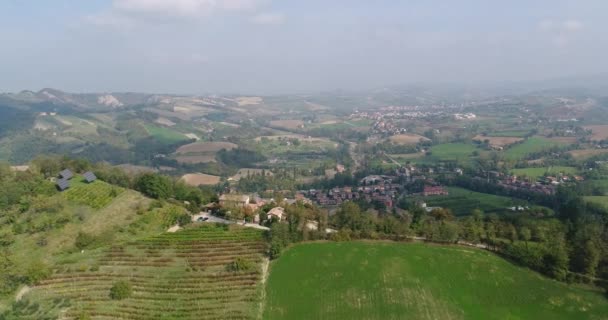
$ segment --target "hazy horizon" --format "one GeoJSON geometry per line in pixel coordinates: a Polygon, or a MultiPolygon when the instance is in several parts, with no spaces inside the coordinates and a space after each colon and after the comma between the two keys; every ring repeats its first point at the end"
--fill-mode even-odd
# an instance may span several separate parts
{"type": "Polygon", "coordinates": [[[435,1],[331,1],[208,0],[100,0],[81,2],[62,0],[58,1],[13,1],[0,4],[0,37],[4,45],[0,58],[0,92],[15,92],[49,87],[72,92],[135,92],[188,94],[229,93],[286,94],[338,90],[354,90],[423,83],[478,85],[541,80],[606,73],[608,61],[602,59],[608,43],[602,33],[608,26],[603,16],[608,4],[602,1],[514,1],[499,3],[476,0],[455,2],[435,1]]]}

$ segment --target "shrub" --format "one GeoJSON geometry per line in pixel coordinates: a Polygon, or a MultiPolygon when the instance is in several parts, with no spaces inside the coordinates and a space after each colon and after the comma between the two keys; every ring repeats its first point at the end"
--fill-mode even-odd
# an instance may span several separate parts
{"type": "Polygon", "coordinates": [[[52,271],[47,265],[40,261],[36,261],[31,264],[26,270],[25,274],[25,278],[27,279],[28,284],[34,285],[47,278],[52,274],[52,271]]]}
{"type": "Polygon", "coordinates": [[[251,262],[242,258],[238,257],[234,261],[230,263],[226,266],[226,270],[232,272],[248,271],[254,268],[254,264],[251,262]]]}
{"type": "Polygon", "coordinates": [[[83,232],[79,232],[75,240],[75,246],[80,250],[82,250],[90,246],[96,242],[96,237],[92,235],[83,232]]]}
{"type": "Polygon", "coordinates": [[[110,292],[110,298],[114,300],[122,300],[128,298],[132,295],[132,288],[130,284],[128,282],[124,281],[118,281],[111,287],[110,292]]]}

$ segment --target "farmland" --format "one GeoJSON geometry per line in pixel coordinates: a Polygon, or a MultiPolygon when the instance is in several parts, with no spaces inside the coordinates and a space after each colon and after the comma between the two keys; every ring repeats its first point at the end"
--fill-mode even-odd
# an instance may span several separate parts
{"type": "Polygon", "coordinates": [[[28,300],[51,309],[59,303],[63,304],[63,318],[74,319],[85,316],[93,318],[152,319],[254,319],[259,312],[259,284],[261,277],[262,254],[266,248],[259,230],[234,227],[208,225],[201,227],[194,227],[175,233],[168,233],[122,244],[115,244],[109,248],[97,251],[86,261],[68,261],[63,265],[59,265],[52,276],[42,282],[25,296],[28,300]],[[110,299],[110,289],[116,282],[121,280],[131,284],[133,292],[130,297],[119,301],[110,299]],[[249,262],[250,268],[239,271],[230,271],[225,267],[237,257],[249,262]]]}
{"type": "Polygon", "coordinates": [[[429,139],[425,137],[419,135],[413,134],[398,134],[400,135],[395,135],[390,137],[389,140],[392,142],[396,144],[407,145],[415,145],[422,141],[429,141],[429,139]]]}
{"type": "Polygon", "coordinates": [[[449,143],[443,144],[436,145],[431,148],[431,157],[442,161],[454,161],[465,162],[469,160],[475,150],[477,150],[473,145],[462,143],[449,143]]]}
{"type": "Polygon", "coordinates": [[[500,147],[505,147],[507,146],[523,140],[523,138],[519,137],[513,137],[503,136],[499,137],[487,136],[483,136],[479,135],[473,138],[477,141],[482,141],[482,142],[487,140],[488,142],[491,146],[500,147]]]}
{"type": "Polygon", "coordinates": [[[574,158],[578,160],[582,160],[596,156],[606,154],[608,153],[608,150],[604,149],[582,149],[580,150],[575,150],[569,151],[569,155],[570,153],[574,158]]]}
{"type": "Polygon", "coordinates": [[[532,153],[539,152],[555,147],[563,146],[565,144],[542,137],[531,137],[523,142],[510,147],[505,152],[505,157],[512,160],[525,158],[528,155],[532,153]]]}
{"type": "Polygon", "coordinates": [[[215,153],[223,149],[230,150],[238,147],[236,144],[228,142],[196,142],[182,146],[177,149],[176,153],[180,154],[201,153],[215,153]]]}
{"type": "Polygon", "coordinates": [[[600,319],[608,313],[608,304],[600,293],[550,280],[528,270],[514,265],[488,252],[474,249],[418,244],[350,242],[346,243],[312,243],[295,246],[289,250],[277,261],[272,264],[266,291],[267,300],[264,319],[403,319],[404,315],[413,319],[600,319]]]}
{"type": "Polygon", "coordinates": [[[184,135],[180,133],[170,129],[162,127],[150,125],[146,125],[145,127],[149,134],[159,141],[165,143],[169,144],[174,143],[181,141],[189,139],[184,135]]]}
{"type": "Polygon", "coordinates": [[[591,139],[597,141],[608,139],[608,125],[591,125],[583,127],[587,130],[591,130],[592,132],[591,139]]]}
{"type": "Polygon", "coordinates": [[[275,120],[270,122],[270,126],[275,127],[281,128],[289,130],[295,130],[301,128],[304,124],[305,123],[301,120],[275,120]]]}
{"type": "Polygon", "coordinates": [[[214,185],[219,183],[220,181],[220,177],[218,176],[211,175],[199,173],[194,173],[190,174],[186,174],[181,177],[181,180],[188,185],[194,186],[207,185],[214,185]]]}
{"type": "Polygon", "coordinates": [[[608,208],[608,196],[587,196],[583,198],[586,200],[584,201],[586,201],[600,205],[608,208]]]}
{"type": "Polygon", "coordinates": [[[552,166],[550,167],[545,167],[523,168],[513,169],[512,174],[519,176],[525,176],[531,179],[535,180],[542,176],[546,174],[553,175],[565,174],[566,175],[573,175],[578,174],[578,169],[574,167],[560,166],[552,166]]]}
{"type": "Polygon", "coordinates": [[[83,177],[77,176],[71,180],[71,187],[62,194],[69,200],[76,203],[89,206],[95,209],[100,209],[111,203],[113,199],[123,192],[123,188],[113,186],[104,182],[99,180],[95,181],[90,184],[81,181],[83,177]]]}
{"type": "Polygon", "coordinates": [[[510,207],[516,204],[511,198],[489,194],[476,192],[461,188],[455,187],[449,187],[449,195],[445,196],[429,196],[422,199],[426,202],[428,206],[434,206],[452,209],[454,214],[460,216],[469,214],[475,209],[480,209],[486,212],[498,212],[503,211],[508,207],[510,207]]]}

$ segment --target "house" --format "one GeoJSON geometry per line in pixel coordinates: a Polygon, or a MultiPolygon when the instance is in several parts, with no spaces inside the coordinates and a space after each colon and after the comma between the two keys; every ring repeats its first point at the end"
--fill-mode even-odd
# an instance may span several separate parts
{"type": "Polygon", "coordinates": [[[270,219],[273,217],[277,218],[278,221],[282,221],[285,215],[285,209],[281,207],[274,207],[276,208],[272,208],[267,214],[269,219],[270,219]]]}
{"type": "Polygon", "coordinates": [[[69,180],[73,178],[74,175],[69,169],[65,169],[59,173],[59,177],[62,179],[69,180]]]}
{"type": "Polygon", "coordinates": [[[249,204],[250,202],[250,198],[248,195],[230,194],[224,194],[220,196],[219,201],[221,206],[226,207],[243,207],[249,204]]]}
{"type": "Polygon", "coordinates": [[[449,193],[444,187],[440,186],[425,186],[423,191],[423,195],[425,196],[444,195],[449,195],[449,193]]]}

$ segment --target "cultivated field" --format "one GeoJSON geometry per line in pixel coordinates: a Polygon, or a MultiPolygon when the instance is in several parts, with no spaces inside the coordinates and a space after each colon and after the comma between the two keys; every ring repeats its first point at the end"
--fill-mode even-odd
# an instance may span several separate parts
{"type": "Polygon", "coordinates": [[[213,155],[188,155],[184,156],[180,155],[175,157],[175,160],[180,163],[185,164],[192,164],[205,163],[216,162],[215,155],[211,154],[213,155]]]}
{"type": "Polygon", "coordinates": [[[178,154],[183,154],[204,153],[215,153],[223,149],[229,150],[239,147],[236,144],[228,142],[196,142],[179,147],[176,152],[178,154]]]}
{"type": "Polygon", "coordinates": [[[291,248],[272,264],[266,291],[267,301],[263,319],[307,319],[365,319],[370,320],[425,319],[553,319],[604,319],[608,313],[608,303],[601,293],[547,279],[527,269],[516,266],[486,251],[459,247],[419,244],[352,242],[335,243],[304,243],[291,248]]]}
{"type": "Polygon", "coordinates": [[[190,174],[186,174],[181,177],[181,180],[188,185],[194,186],[207,185],[215,185],[219,183],[220,181],[220,177],[218,176],[211,175],[199,173],[194,173],[190,174]]]}
{"type": "Polygon", "coordinates": [[[581,150],[574,150],[567,152],[570,154],[576,159],[578,160],[582,160],[599,155],[605,154],[608,153],[608,149],[583,149],[581,150]]]}
{"type": "Polygon", "coordinates": [[[421,142],[425,141],[429,141],[429,139],[425,137],[419,135],[413,134],[398,134],[400,135],[395,135],[390,137],[389,139],[392,143],[404,145],[415,145],[421,142]]]}
{"type": "Polygon", "coordinates": [[[70,182],[71,187],[62,193],[66,198],[72,202],[88,206],[95,209],[101,209],[109,204],[120,194],[125,190],[122,188],[113,186],[100,180],[95,181],[89,184],[82,181],[82,176],[75,176],[70,182]]]}
{"type": "Polygon", "coordinates": [[[270,121],[270,125],[274,127],[284,128],[288,130],[292,130],[301,128],[304,124],[305,123],[301,120],[273,120],[275,121],[270,121]]]}
{"type": "Polygon", "coordinates": [[[62,319],[154,319],[255,319],[260,311],[260,295],[261,265],[266,245],[259,230],[234,227],[206,225],[191,228],[175,233],[168,233],[121,245],[117,244],[100,252],[91,260],[81,264],[60,266],[51,278],[43,281],[26,295],[27,299],[43,306],[53,306],[60,302],[63,306],[62,319]],[[110,289],[117,281],[125,281],[131,285],[133,292],[131,296],[122,300],[111,300],[110,289]],[[226,266],[235,261],[238,256],[248,262],[251,268],[241,271],[229,271],[226,266]]]}
{"type": "Polygon", "coordinates": [[[242,178],[255,175],[260,175],[264,174],[267,176],[273,176],[274,174],[272,171],[263,169],[249,168],[240,168],[237,173],[229,178],[230,179],[236,181],[240,180],[242,178]]]}
{"type": "Polygon", "coordinates": [[[597,141],[608,139],[608,125],[588,125],[590,126],[585,126],[584,129],[593,131],[592,132],[592,134],[591,139],[597,141]]]}
{"type": "Polygon", "coordinates": [[[473,140],[480,141],[484,142],[482,141],[488,140],[490,145],[492,146],[499,147],[504,147],[515,143],[523,140],[523,138],[519,137],[498,137],[484,136],[478,135],[473,138],[473,140]]]}
{"type": "Polygon", "coordinates": [[[549,149],[555,147],[563,146],[564,144],[560,142],[541,137],[532,137],[519,144],[512,146],[505,151],[505,157],[513,160],[524,159],[527,155],[532,153],[544,151],[549,149]]]}
{"type": "Polygon", "coordinates": [[[256,105],[258,105],[262,103],[263,101],[264,100],[260,97],[237,97],[236,100],[239,106],[256,105]]]}

